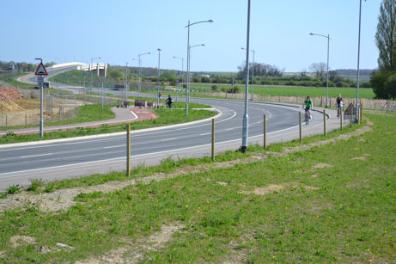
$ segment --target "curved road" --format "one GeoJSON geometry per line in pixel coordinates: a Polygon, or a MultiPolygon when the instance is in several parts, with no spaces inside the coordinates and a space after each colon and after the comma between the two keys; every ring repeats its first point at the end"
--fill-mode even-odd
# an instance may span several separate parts
{"type": "MultiPolygon", "coordinates": [[[[4,189],[10,184],[27,184],[32,178],[42,178],[48,180],[80,176],[90,173],[100,173],[107,172],[110,168],[108,162],[114,161],[125,162],[126,152],[125,135],[116,135],[100,138],[78,139],[69,141],[49,144],[44,142],[25,146],[0,147],[0,189],[4,189]],[[91,164],[89,171],[83,169],[91,164]]],[[[178,156],[186,157],[193,153],[193,151],[210,143],[211,131],[211,120],[195,124],[190,124],[183,126],[147,131],[133,131],[132,136],[132,160],[136,157],[140,157],[140,164],[151,164],[151,160],[161,152],[161,159],[171,154],[173,150],[178,150],[178,156]]],[[[263,119],[263,114],[266,113],[269,119],[269,132],[288,130],[298,125],[297,114],[298,109],[258,103],[250,103],[249,112],[249,137],[262,135],[263,119]]],[[[192,99],[196,102],[210,105],[218,109],[221,113],[216,122],[216,143],[236,141],[241,138],[243,107],[243,101],[238,101],[211,99],[192,99]]],[[[318,118],[313,118],[320,122],[319,114],[314,113],[318,118]]],[[[118,169],[123,168],[118,165],[118,169]]]]}

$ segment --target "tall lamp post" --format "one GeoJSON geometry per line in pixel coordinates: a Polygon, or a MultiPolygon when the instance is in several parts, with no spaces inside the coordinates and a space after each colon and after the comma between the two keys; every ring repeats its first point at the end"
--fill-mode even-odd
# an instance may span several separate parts
{"type": "MultiPolygon", "coordinates": [[[[252,67],[251,71],[251,79],[252,77],[251,83],[253,86],[254,82],[254,77],[255,71],[254,73],[255,67],[255,57],[256,51],[253,49],[251,49],[250,52],[251,52],[253,57],[252,58],[253,69],[252,67]]],[[[241,50],[245,50],[246,49],[242,47],[241,50]]]]}
{"type": "Polygon", "coordinates": [[[142,72],[141,63],[142,65],[141,57],[145,55],[149,55],[152,53],[150,52],[143,52],[145,53],[138,54],[139,71],[139,81],[138,85],[139,91],[140,93],[142,89],[142,72]]]}
{"type": "Polygon", "coordinates": [[[186,111],[186,116],[188,116],[189,112],[189,100],[190,82],[190,48],[191,50],[190,43],[190,27],[194,25],[205,23],[211,23],[215,22],[211,19],[209,20],[199,21],[191,23],[189,19],[188,24],[186,27],[188,32],[187,41],[187,69],[186,78],[187,92],[186,111]]]}
{"type": "Polygon", "coordinates": [[[359,20],[358,39],[358,48],[357,67],[357,76],[356,95],[355,114],[355,122],[359,123],[360,121],[360,113],[359,115],[360,109],[360,105],[359,101],[360,93],[360,62],[361,42],[361,30],[362,10],[362,0],[360,0],[359,7],[359,20]]]}
{"type": "Polygon", "coordinates": [[[158,52],[158,71],[157,88],[157,108],[159,108],[160,102],[160,77],[161,73],[160,71],[161,55],[161,49],[158,48],[157,50],[158,52]]]}
{"type": "Polygon", "coordinates": [[[250,24],[251,4],[251,0],[248,0],[247,21],[247,28],[246,49],[246,72],[245,85],[244,106],[244,111],[242,129],[242,145],[240,149],[243,154],[247,151],[248,141],[248,123],[249,119],[248,114],[248,105],[249,83],[249,67],[250,35],[250,24]]]}
{"type": "Polygon", "coordinates": [[[311,36],[315,36],[322,37],[327,39],[327,64],[326,81],[326,95],[325,106],[327,109],[328,105],[328,99],[329,95],[328,91],[329,85],[329,64],[330,46],[330,34],[326,35],[315,33],[310,33],[311,36]]]}

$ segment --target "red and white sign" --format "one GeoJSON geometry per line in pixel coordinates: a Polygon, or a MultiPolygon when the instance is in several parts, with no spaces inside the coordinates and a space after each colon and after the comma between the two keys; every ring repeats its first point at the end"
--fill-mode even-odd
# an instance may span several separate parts
{"type": "Polygon", "coordinates": [[[35,73],[35,75],[40,76],[47,76],[48,74],[46,69],[43,63],[40,63],[37,67],[35,73]]]}

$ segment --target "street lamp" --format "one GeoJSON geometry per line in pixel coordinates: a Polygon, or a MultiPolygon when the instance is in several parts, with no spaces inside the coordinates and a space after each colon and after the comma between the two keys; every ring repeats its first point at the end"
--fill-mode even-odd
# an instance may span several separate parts
{"type": "Polygon", "coordinates": [[[359,98],[360,96],[360,61],[361,41],[361,30],[362,10],[362,0],[360,0],[359,7],[359,21],[358,40],[358,49],[357,68],[357,78],[356,93],[356,97],[355,113],[356,115],[355,120],[358,124],[360,121],[360,114],[359,116],[360,108],[359,98]]]}
{"type": "MultiPolygon", "coordinates": [[[[252,78],[251,76],[252,80],[251,83],[253,86],[254,82],[254,75],[255,71],[254,73],[255,67],[255,55],[256,51],[253,49],[250,50],[253,56],[252,59],[253,69],[251,70],[252,74],[252,78]]],[[[245,48],[243,47],[241,47],[241,50],[245,50],[245,48]]]]}
{"type": "Polygon", "coordinates": [[[248,119],[249,121],[248,112],[248,105],[249,83],[249,67],[250,35],[250,22],[251,4],[251,0],[248,0],[247,21],[247,29],[246,50],[246,75],[245,82],[244,107],[244,111],[242,129],[242,145],[240,149],[243,154],[247,151],[248,141],[248,119]]]}
{"type": "Polygon", "coordinates": [[[189,19],[188,24],[186,27],[188,32],[187,41],[187,72],[186,79],[187,91],[186,110],[186,116],[188,116],[189,112],[189,101],[190,83],[190,48],[191,50],[190,43],[190,27],[194,25],[205,23],[211,23],[215,22],[211,19],[209,20],[199,21],[191,23],[189,19]]]}
{"type": "Polygon", "coordinates": [[[326,82],[326,95],[325,106],[327,109],[328,105],[328,99],[329,95],[328,91],[329,85],[329,63],[330,45],[330,34],[326,35],[315,33],[310,33],[311,36],[315,36],[322,37],[327,39],[327,65],[326,82]]]}
{"type": "Polygon", "coordinates": [[[142,71],[141,66],[142,62],[141,61],[141,57],[145,55],[149,55],[152,53],[150,52],[143,52],[145,53],[138,54],[139,71],[139,82],[138,84],[139,92],[141,92],[142,84],[142,71]]]}
{"type": "Polygon", "coordinates": [[[157,88],[157,108],[159,108],[160,102],[160,74],[161,76],[160,70],[161,54],[161,49],[158,48],[157,50],[158,52],[158,71],[157,88]]]}
{"type": "MultiPolygon", "coordinates": [[[[173,56],[173,59],[177,59],[181,61],[181,74],[180,72],[181,80],[181,86],[183,90],[184,86],[183,88],[184,80],[183,82],[184,74],[184,57],[181,57],[173,56]]],[[[176,101],[178,101],[178,91],[176,86],[176,101]]]]}

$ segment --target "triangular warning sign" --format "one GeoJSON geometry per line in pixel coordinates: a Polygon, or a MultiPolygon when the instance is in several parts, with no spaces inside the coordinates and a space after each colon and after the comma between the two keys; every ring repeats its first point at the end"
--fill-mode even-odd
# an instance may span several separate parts
{"type": "Polygon", "coordinates": [[[43,63],[40,63],[37,67],[35,73],[35,75],[39,75],[40,76],[44,75],[47,76],[48,74],[46,69],[43,63]]]}

